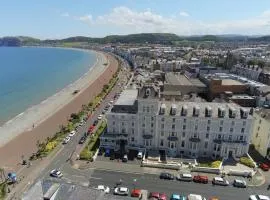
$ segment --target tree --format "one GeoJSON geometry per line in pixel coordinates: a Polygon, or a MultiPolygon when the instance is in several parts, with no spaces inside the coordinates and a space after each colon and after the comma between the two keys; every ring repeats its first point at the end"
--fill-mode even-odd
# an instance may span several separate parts
{"type": "Polygon", "coordinates": [[[72,113],[70,117],[75,120],[75,119],[79,119],[79,115],[75,113],[72,113]]]}

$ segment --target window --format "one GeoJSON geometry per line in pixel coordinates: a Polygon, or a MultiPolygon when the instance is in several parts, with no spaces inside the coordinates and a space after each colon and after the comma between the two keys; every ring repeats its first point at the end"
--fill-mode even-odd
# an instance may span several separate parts
{"type": "Polygon", "coordinates": [[[208,142],[205,142],[204,148],[207,149],[208,147],[208,142]]]}
{"type": "Polygon", "coordinates": [[[206,133],[206,137],[208,140],[209,136],[209,133],[206,133]]]}
{"type": "Polygon", "coordinates": [[[173,150],[174,146],[174,143],[171,143],[171,147],[173,150]]]}
{"type": "Polygon", "coordinates": [[[211,124],[211,120],[208,120],[208,124],[211,124]]]}
{"type": "Polygon", "coordinates": [[[145,129],[142,129],[142,133],[145,134],[145,129]]]}
{"type": "Polygon", "coordinates": [[[230,128],[230,132],[233,132],[233,128],[230,128]]]}
{"type": "Polygon", "coordinates": [[[185,132],[183,132],[182,135],[182,137],[185,137],[185,132]]]}
{"type": "Polygon", "coordinates": [[[195,125],[195,130],[198,130],[198,125],[195,125]]]}
{"type": "Polygon", "coordinates": [[[145,124],[143,122],[142,127],[145,127],[145,124]]]}
{"type": "Polygon", "coordinates": [[[147,108],[147,112],[149,113],[150,112],[150,108],[148,106],[147,108]]]}
{"type": "Polygon", "coordinates": [[[172,127],[172,129],[175,129],[175,124],[173,124],[172,127]]]}
{"type": "Polygon", "coordinates": [[[154,125],[155,124],[151,123],[151,127],[154,127],[154,125]]]}
{"type": "Polygon", "coordinates": [[[126,131],[125,129],[122,129],[122,130],[123,135],[126,131]]]}
{"type": "Polygon", "coordinates": [[[258,136],[258,131],[256,134],[256,139],[258,136]]]}
{"type": "Polygon", "coordinates": [[[247,125],[246,124],[246,121],[243,121],[243,126],[247,125]]]}
{"type": "Polygon", "coordinates": [[[115,118],[115,115],[112,115],[112,118],[115,118]]]}
{"type": "Polygon", "coordinates": [[[260,118],[259,123],[260,125],[262,121],[262,120],[260,118]]]}
{"type": "Polygon", "coordinates": [[[161,118],[162,123],[164,120],[164,118],[161,118]]]}
{"type": "Polygon", "coordinates": [[[164,136],[164,131],[159,132],[161,133],[161,136],[164,136]]]}
{"type": "Polygon", "coordinates": [[[131,141],[134,142],[134,137],[133,138],[132,136],[131,141]]]}
{"type": "Polygon", "coordinates": [[[235,125],[235,121],[232,121],[231,125],[232,124],[233,127],[235,125]]]}
{"type": "Polygon", "coordinates": [[[206,155],[208,153],[204,152],[203,155],[206,155]]]}
{"type": "Polygon", "coordinates": [[[126,125],[124,124],[126,123],[122,122],[122,126],[126,125]]]}
{"type": "Polygon", "coordinates": [[[122,115],[121,118],[122,119],[124,119],[126,117],[122,115]]]}
{"type": "Polygon", "coordinates": [[[175,136],[175,132],[172,132],[171,135],[173,138],[175,136]]]}
{"type": "Polygon", "coordinates": [[[183,125],[183,130],[187,129],[186,128],[186,125],[183,125]]]}
{"type": "Polygon", "coordinates": [[[175,123],[175,118],[174,119],[173,117],[172,122],[175,123]]]}
{"type": "Polygon", "coordinates": [[[132,128],[131,132],[132,130],[132,134],[134,134],[135,130],[134,132],[134,128],[132,128]]]}
{"type": "Polygon", "coordinates": [[[219,133],[218,138],[219,139],[221,139],[221,135],[219,133]]]}
{"type": "Polygon", "coordinates": [[[208,125],[207,127],[207,131],[210,131],[210,127],[208,125]]]}
{"type": "Polygon", "coordinates": [[[164,129],[164,124],[161,124],[161,128],[164,129]]]}
{"type": "Polygon", "coordinates": [[[154,119],[154,117],[151,117],[152,122],[154,119]]]}
{"type": "Polygon", "coordinates": [[[184,119],[183,122],[186,123],[186,119],[184,119]]]}
{"type": "Polygon", "coordinates": [[[168,149],[170,146],[170,142],[168,140],[168,149]]]}
{"type": "Polygon", "coordinates": [[[160,146],[163,146],[164,144],[162,138],[160,141],[160,146]]]}
{"type": "Polygon", "coordinates": [[[134,122],[132,122],[132,126],[134,126],[134,122]]]}
{"type": "Polygon", "coordinates": [[[115,121],[114,120],[112,124],[115,125],[115,121]]]}
{"type": "Polygon", "coordinates": [[[224,121],[222,119],[220,122],[220,125],[223,125],[224,121]]]}
{"type": "Polygon", "coordinates": [[[229,135],[229,139],[231,142],[232,138],[232,135],[229,135]]]}
{"type": "Polygon", "coordinates": [[[116,129],[114,127],[112,131],[114,134],[116,131],[116,129]]]}
{"type": "Polygon", "coordinates": [[[153,133],[153,129],[151,129],[150,132],[153,133]]]}
{"type": "Polygon", "coordinates": [[[220,145],[218,145],[217,151],[220,151],[221,147],[220,149],[220,145]]]}
{"type": "Polygon", "coordinates": [[[240,140],[242,141],[243,140],[243,136],[240,136],[240,140]]]}
{"type": "Polygon", "coordinates": [[[222,132],[223,128],[224,127],[219,127],[219,131],[222,132]]]}
{"type": "Polygon", "coordinates": [[[181,147],[185,147],[185,141],[182,141],[181,146],[181,147]]]}
{"type": "Polygon", "coordinates": [[[241,128],[241,133],[244,133],[245,132],[245,128],[241,128]]]}

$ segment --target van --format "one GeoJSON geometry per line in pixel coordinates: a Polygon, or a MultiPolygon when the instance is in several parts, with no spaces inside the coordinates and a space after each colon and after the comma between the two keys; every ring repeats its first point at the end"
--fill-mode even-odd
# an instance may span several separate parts
{"type": "Polygon", "coordinates": [[[140,150],[140,152],[138,152],[137,157],[137,159],[142,159],[143,158],[143,154],[140,150]]]}
{"type": "Polygon", "coordinates": [[[185,181],[189,182],[193,180],[192,175],[188,173],[183,173],[178,175],[177,175],[176,179],[180,181],[185,181]]]}
{"type": "Polygon", "coordinates": [[[125,154],[122,159],[122,162],[127,162],[128,160],[128,156],[125,154]]]}

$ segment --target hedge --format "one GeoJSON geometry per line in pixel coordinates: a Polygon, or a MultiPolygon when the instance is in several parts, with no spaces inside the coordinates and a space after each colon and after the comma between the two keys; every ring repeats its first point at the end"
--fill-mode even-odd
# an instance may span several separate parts
{"type": "Polygon", "coordinates": [[[220,161],[215,161],[211,163],[211,167],[214,168],[219,168],[219,167],[222,162],[220,161]]]}
{"type": "Polygon", "coordinates": [[[255,166],[253,162],[250,158],[246,157],[241,157],[240,159],[240,163],[247,166],[251,168],[254,168],[255,166]]]}

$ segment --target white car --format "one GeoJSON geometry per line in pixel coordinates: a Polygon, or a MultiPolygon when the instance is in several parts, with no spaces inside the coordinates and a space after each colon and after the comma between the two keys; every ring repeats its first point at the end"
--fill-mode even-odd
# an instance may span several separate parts
{"type": "Polygon", "coordinates": [[[109,192],[110,194],[110,188],[107,186],[102,185],[98,185],[97,189],[104,192],[108,194],[109,192]]]}
{"type": "Polygon", "coordinates": [[[233,186],[236,187],[242,188],[246,188],[247,186],[246,182],[244,180],[236,179],[235,179],[233,183],[233,186]]]}
{"type": "Polygon", "coordinates": [[[269,196],[261,195],[251,195],[249,198],[249,200],[270,200],[270,197],[269,196]]]}
{"type": "Polygon", "coordinates": [[[143,152],[139,151],[141,152],[138,152],[137,157],[137,159],[142,159],[143,157],[143,152]]]}
{"type": "Polygon", "coordinates": [[[74,130],[69,133],[69,137],[73,137],[76,133],[76,131],[74,130]]]}
{"type": "Polygon", "coordinates": [[[108,103],[113,104],[115,102],[112,100],[108,103]]]}
{"type": "Polygon", "coordinates": [[[97,119],[100,120],[103,118],[103,115],[99,115],[97,119]]]}
{"type": "Polygon", "coordinates": [[[61,173],[62,172],[56,169],[54,169],[50,172],[50,176],[57,178],[60,178],[64,175],[61,173]]]}
{"type": "Polygon", "coordinates": [[[63,144],[67,144],[70,140],[71,139],[68,135],[63,141],[63,144]]]}
{"type": "Polygon", "coordinates": [[[229,185],[229,181],[223,178],[219,177],[214,177],[212,181],[212,184],[215,185],[228,186],[229,185]]]}
{"type": "Polygon", "coordinates": [[[205,200],[207,199],[201,196],[202,195],[194,194],[189,194],[187,199],[190,200],[205,200]]]}
{"type": "Polygon", "coordinates": [[[193,180],[193,178],[191,174],[187,173],[183,173],[178,175],[177,174],[176,179],[180,181],[185,181],[189,182],[193,180]]]}
{"type": "Polygon", "coordinates": [[[126,187],[116,187],[114,190],[114,194],[116,195],[127,196],[129,195],[129,189],[126,187]]]}

